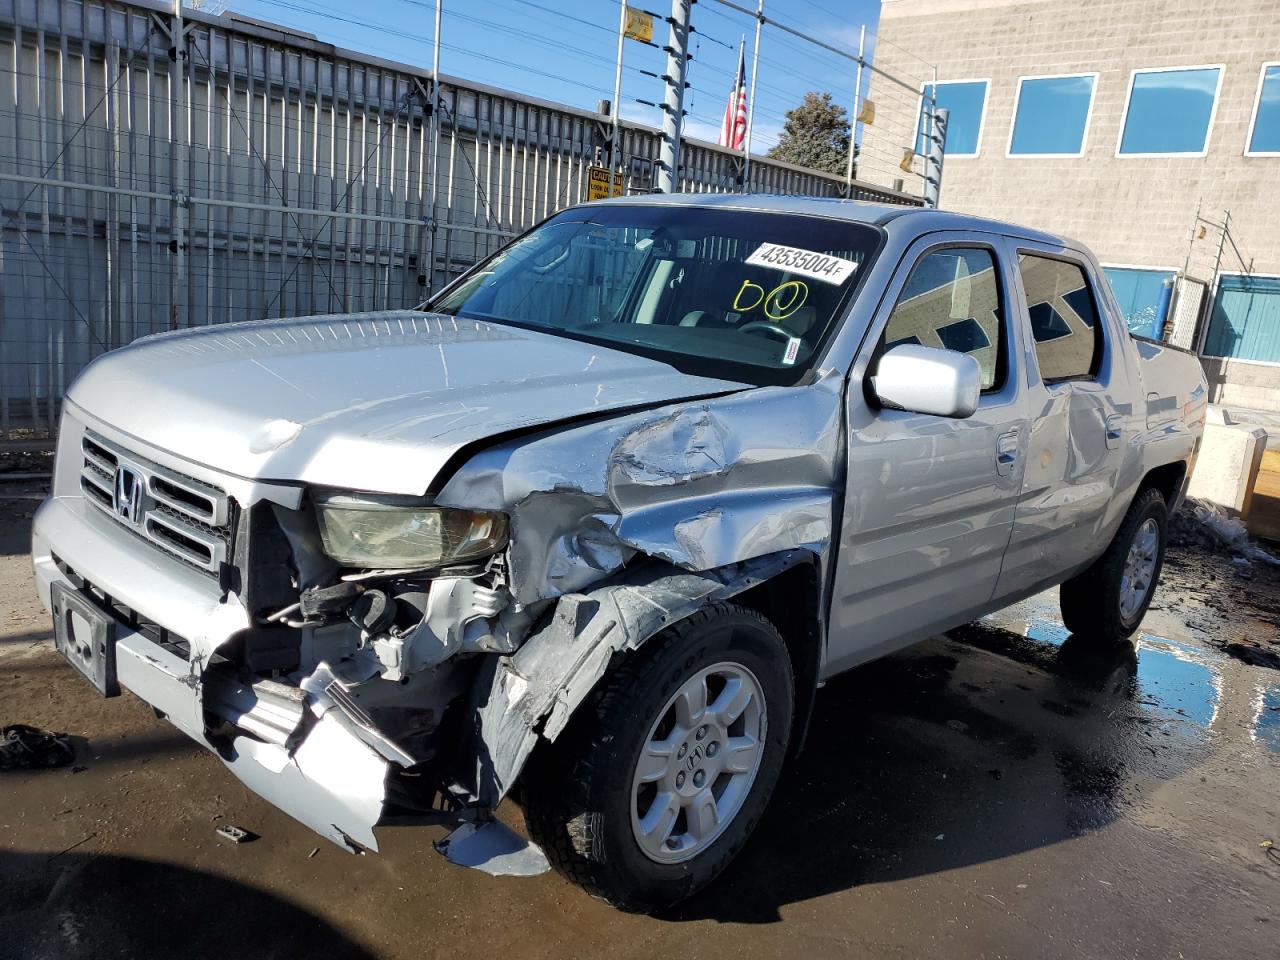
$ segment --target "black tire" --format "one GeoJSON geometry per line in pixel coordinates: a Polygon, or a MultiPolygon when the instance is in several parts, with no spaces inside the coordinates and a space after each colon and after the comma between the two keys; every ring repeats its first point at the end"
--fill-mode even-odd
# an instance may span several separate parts
{"type": "Polygon", "coordinates": [[[1093,645],[1110,646],[1128,639],[1137,629],[1146,613],[1157,586],[1165,555],[1168,515],[1167,504],[1159,491],[1149,488],[1138,492],[1106,552],[1084,571],[1061,585],[1060,606],[1064,624],[1072,634],[1093,645]],[[1123,615],[1121,608],[1122,579],[1130,549],[1140,529],[1148,520],[1154,520],[1158,530],[1155,566],[1146,595],[1137,609],[1128,616],[1123,615]]]}
{"type": "Polygon", "coordinates": [[[790,736],[794,698],[792,671],[787,648],[773,624],[756,612],[728,602],[714,602],[654,637],[608,673],[556,742],[536,751],[525,774],[521,796],[529,832],[561,874],[593,896],[624,910],[645,912],[681,901],[711,882],[739,852],[764,811],[779,775],[790,736]],[[660,712],[680,687],[702,669],[726,661],[749,669],[762,689],[767,729],[754,781],[732,821],[704,850],[682,863],[659,863],[642,851],[632,829],[633,777],[641,750],[660,712]]]}

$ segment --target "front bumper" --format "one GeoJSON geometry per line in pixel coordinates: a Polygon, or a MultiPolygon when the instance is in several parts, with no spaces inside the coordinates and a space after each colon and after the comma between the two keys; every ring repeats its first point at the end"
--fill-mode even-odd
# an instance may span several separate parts
{"type": "Polygon", "coordinates": [[[250,622],[246,612],[236,599],[222,594],[214,581],[157,552],[151,545],[123,530],[80,496],[61,496],[56,493],[39,508],[34,519],[32,551],[35,576],[42,603],[50,610],[52,586],[57,581],[76,589],[80,578],[121,606],[183,638],[185,645],[163,645],[117,617],[116,663],[118,683],[164,714],[175,726],[213,752],[250,788],[301,822],[349,850],[353,842],[377,850],[373,828],[381,816],[386,795],[387,761],[363,742],[332,712],[311,711],[310,695],[298,694],[306,714],[296,735],[283,745],[243,734],[211,740],[209,718],[236,723],[256,709],[254,688],[241,684],[213,686],[208,668],[216,650],[250,622]]]}

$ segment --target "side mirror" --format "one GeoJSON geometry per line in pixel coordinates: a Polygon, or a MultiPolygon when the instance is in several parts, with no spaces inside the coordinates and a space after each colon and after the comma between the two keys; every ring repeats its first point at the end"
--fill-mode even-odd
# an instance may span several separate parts
{"type": "Polygon", "coordinates": [[[976,411],[981,391],[981,369],[975,357],[955,351],[918,345],[905,344],[890,349],[881,356],[876,374],[871,380],[873,392],[885,407],[951,418],[967,418],[976,411]]]}

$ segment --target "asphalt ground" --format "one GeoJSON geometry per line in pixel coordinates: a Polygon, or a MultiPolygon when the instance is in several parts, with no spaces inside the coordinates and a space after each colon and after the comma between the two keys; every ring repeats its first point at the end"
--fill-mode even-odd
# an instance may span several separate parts
{"type": "MultiPolygon", "coordinates": [[[[738,957],[1280,958],[1280,858],[1265,842],[1280,836],[1280,575],[1191,544],[1175,548],[1135,649],[1099,654],[1086,637],[1067,637],[1051,593],[836,679],[820,693],[807,750],[785,770],[773,802],[749,845],[716,885],[677,909],[655,917],[620,914],[551,874],[530,879],[496,878],[449,864],[432,849],[443,828],[380,827],[380,855],[349,856],[248,792],[215,758],[181,735],[130,694],[104,701],[57,656],[29,572],[29,524],[39,485],[0,484],[0,724],[23,723],[71,733],[78,753],[75,768],[0,773],[0,956],[22,958],[251,958],[738,957]],[[257,833],[255,841],[235,846],[214,835],[226,823],[257,833]]],[[[499,814],[518,828],[521,812],[510,803],[499,814]]]]}

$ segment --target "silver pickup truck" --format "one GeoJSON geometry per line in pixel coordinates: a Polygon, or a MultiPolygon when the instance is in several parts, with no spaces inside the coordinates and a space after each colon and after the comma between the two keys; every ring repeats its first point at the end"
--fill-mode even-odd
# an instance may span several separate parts
{"type": "Polygon", "coordinates": [[[825,200],[747,196],[631,197],[564,210],[475,267],[420,309],[218,326],[151,337],[94,361],[69,391],[59,433],[54,492],[35,516],[33,564],[60,651],[107,697],[126,687],[215,754],[252,789],[340,845],[376,849],[375,825],[392,813],[492,825],[492,810],[515,787],[532,837],[560,871],[595,895],[632,910],[674,902],[709,883],[741,847],[760,817],[788,754],[799,749],[822,680],[1060,583],[1064,623],[1098,648],[1125,640],[1142,621],[1161,569],[1167,521],[1194,463],[1206,409],[1206,381],[1194,356],[1131,336],[1094,256],[1078,244],[1031,230],[947,213],[825,200]]]}

